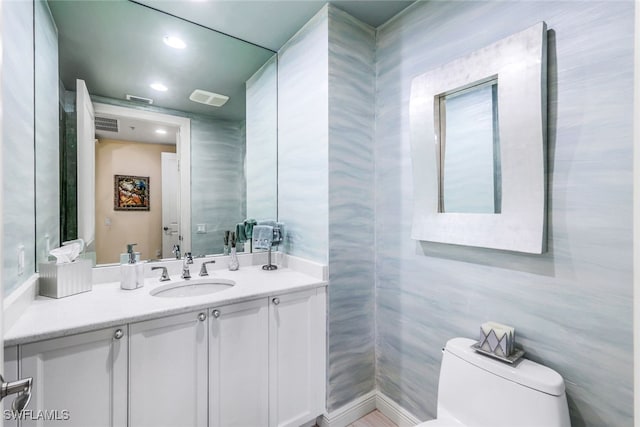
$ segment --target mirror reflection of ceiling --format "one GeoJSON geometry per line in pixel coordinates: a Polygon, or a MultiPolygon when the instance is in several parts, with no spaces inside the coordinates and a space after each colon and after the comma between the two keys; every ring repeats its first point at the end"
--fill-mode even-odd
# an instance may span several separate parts
{"type": "Polygon", "coordinates": [[[242,41],[129,1],[119,0],[85,1],[48,0],[58,30],[60,77],[66,89],[73,90],[76,78],[84,79],[91,94],[123,100],[127,94],[154,100],[152,105],[229,120],[243,120],[245,116],[245,83],[274,53],[268,50],[242,41]],[[188,98],[196,88],[229,96],[228,102],[220,108],[193,102],[188,98]],[[167,35],[180,37],[187,45],[183,50],[167,46],[162,40],[167,35]],[[158,81],[168,87],[165,92],[156,91],[149,86],[158,81]]]}
{"type": "MultiPolygon", "coordinates": [[[[174,15],[264,47],[277,51],[318,11],[326,4],[326,0],[191,0],[134,0],[138,2],[174,15]]],[[[332,0],[331,3],[360,20],[374,27],[378,27],[414,2],[402,0],[332,0]]]]}
{"type": "Polygon", "coordinates": [[[149,121],[136,118],[100,113],[96,118],[96,138],[123,141],[159,144],[176,144],[178,128],[164,123],[149,121]],[[100,126],[99,119],[103,119],[106,124],[105,126],[100,126]]]}

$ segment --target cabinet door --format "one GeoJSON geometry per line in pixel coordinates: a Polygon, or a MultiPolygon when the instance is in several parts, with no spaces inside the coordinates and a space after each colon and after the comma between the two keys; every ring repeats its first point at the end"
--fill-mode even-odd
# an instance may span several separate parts
{"type": "Polygon", "coordinates": [[[265,298],[260,300],[219,307],[210,311],[210,333],[209,372],[210,402],[209,423],[210,427],[229,427],[268,426],[268,300],[265,298]]]}
{"type": "Polygon", "coordinates": [[[130,325],[129,362],[130,366],[129,375],[129,427],[169,427],[207,426],[207,332],[206,311],[190,313],[137,323],[130,325]]]}
{"type": "Polygon", "coordinates": [[[316,290],[306,291],[271,297],[269,307],[270,316],[269,323],[270,379],[270,427],[299,426],[313,420],[324,412],[325,390],[325,347],[326,337],[324,288],[316,290]]]}
{"type": "Polygon", "coordinates": [[[87,426],[98,427],[102,426],[125,427],[127,423],[127,333],[126,326],[122,326],[28,344],[20,346],[21,366],[20,372],[23,377],[33,377],[32,399],[26,409],[32,411],[34,417],[28,417],[20,425],[25,426],[87,426]]]}

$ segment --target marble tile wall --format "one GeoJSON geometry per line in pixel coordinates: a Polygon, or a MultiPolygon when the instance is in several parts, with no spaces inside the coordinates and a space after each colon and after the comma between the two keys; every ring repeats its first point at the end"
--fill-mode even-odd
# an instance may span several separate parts
{"type": "Polygon", "coordinates": [[[45,262],[48,258],[48,251],[60,245],[60,221],[59,150],[59,103],[58,52],[57,31],[46,1],[42,0],[36,0],[34,4],[35,10],[35,47],[37,54],[35,58],[35,152],[36,187],[35,209],[36,213],[36,263],[45,262]]]}
{"type": "Polygon", "coordinates": [[[246,134],[246,150],[247,210],[247,217],[258,219],[277,219],[277,154],[277,105],[277,55],[270,60],[246,82],[246,134]]]}
{"type": "Polygon", "coordinates": [[[328,8],[329,48],[329,165],[329,267],[328,318],[328,390],[327,409],[332,411],[375,389],[375,340],[374,321],[375,305],[374,282],[374,170],[375,40],[375,30],[330,4],[328,8]]]}
{"type": "Polygon", "coordinates": [[[2,194],[3,216],[3,266],[2,273],[3,291],[6,296],[35,272],[34,160],[34,58],[32,54],[34,41],[33,2],[4,2],[2,9],[2,39],[4,40],[2,52],[2,97],[3,125],[2,129],[3,171],[2,194]],[[21,274],[18,268],[18,247],[23,247],[25,264],[21,274]]]}
{"type": "Polygon", "coordinates": [[[380,390],[421,419],[434,418],[442,345],[453,336],[476,336],[479,324],[489,319],[513,325],[530,358],[554,368],[565,377],[573,426],[633,425],[632,270],[632,184],[633,62],[634,4],[630,1],[608,2],[472,2],[417,2],[377,30],[377,66],[375,175],[376,193],[376,276],[377,384],[380,390]],[[412,77],[544,20],[549,28],[548,107],[548,252],[540,256],[415,242],[410,237],[413,184],[411,174],[408,103],[412,77]]]}

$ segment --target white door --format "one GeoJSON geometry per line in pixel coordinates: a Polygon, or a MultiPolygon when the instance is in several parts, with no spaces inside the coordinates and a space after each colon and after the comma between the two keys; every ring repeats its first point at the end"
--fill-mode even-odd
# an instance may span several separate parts
{"type": "Polygon", "coordinates": [[[162,213],[162,258],[168,258],[172,257],[172,250],[174,245],[179,244],[179,219],[178,194],[180,182],[177,165],[177,158],[176,153],[172,153],[162,152],[161,157],[162,213]]]}
{"type": "Polygon", "coordinates": [[[325,299],[324,288],[300,292],[272,297],[269,306],[269,371],[270,427],[296,427],[309,422],[325,412],[325,350],[326,334],[325,299]]]}
{"type": "Polygon", "coordinates": [[[121,326],[28,344],[21,346],[21,375],[33,377],[33,389],[31,402],[27,408],[33,411],[41,411],[56,419],[49,421],[26,419],[20,424],[24,427],[31,426],[125,427],[127,422],[127,347],[126,326],[121,326]]]}
{"type": "Polygon", "coordinates": [[[210,404],[209,427],[233,427],[268,426],[268,299],[264,299],[215,308],[210,313],[209,378],[209,400],[210,404]]]}
{"type": "Polygon", "coordinates": [[[89,93],[83,80],[77,79],[76,84],[77,146],[77,174],[78,226],[78,237],[84,239],[86,245],[90,246],[95,238],[95,116],[89,93]]]}
{"type": "Polygon", "coordinates": [[[129,366],[129,427],[197,427],[204,427],[207,423],[207,332],[206,311],[189,313],[137,323],[130,325],[129,366]]]}

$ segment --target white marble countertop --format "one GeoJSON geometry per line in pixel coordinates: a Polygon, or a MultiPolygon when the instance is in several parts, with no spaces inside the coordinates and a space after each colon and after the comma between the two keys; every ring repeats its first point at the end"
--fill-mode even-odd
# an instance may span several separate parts
{"type": "MultiPolygon", "coordinates": [[[[281,268],[275,271],[265,271],[259,265],[242,267],[237,271],[229,271],[225,269],[215,269],[208,278],[234,280],[236,284],[229,289],[212,294],[189,297],[159,297],[150,295],[151,291],[170,282],[160,282],[157,277],[146,278],[144,287],[133,290],[121,290],[119,282],[114,282],[94,285],[92,291],[59,299],[55,299],[39,296],[34,299],[6,333],[4,339],[5,346],[9,346],[48,339],[181,313],[220,306],[233,303],[317,287],[326,286],[327,282],[315,276],[302,273],[291,268],[281,268]]],[[[179,275],[171,274],[172,283],[182,281],[179,275]]],[[[201,279],[197,274],[197,270],[192,270],[193,279],[201,279]]]]}

